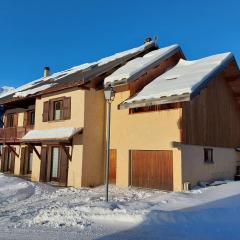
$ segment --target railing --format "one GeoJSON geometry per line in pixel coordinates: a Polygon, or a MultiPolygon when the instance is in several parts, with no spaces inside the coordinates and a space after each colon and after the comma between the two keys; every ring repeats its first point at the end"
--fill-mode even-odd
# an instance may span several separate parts
{"type": "Polygon", "coordinates": [[[32,127],[30,126],[28,127],[14,127],[0,128],[0,141],[16,141],[22,138],[28,131],[32,129],[32,127]]]}

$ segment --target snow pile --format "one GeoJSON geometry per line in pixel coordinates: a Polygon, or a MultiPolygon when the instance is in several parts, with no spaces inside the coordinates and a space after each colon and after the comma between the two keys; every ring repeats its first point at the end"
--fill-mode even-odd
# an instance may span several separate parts
{"type": "Polygon", "coordinates": [[[233,59],[233,55],[230,53],[222,53],[224,54],[219,54],[193,61],[189,61],[181,59],[177,65],[158,77],[150,83],[144,87],[141,91],[131,98],[127,100],[123,103],[131,103],[140,101],[145,100],[158,99],[162,97],[168,97],[173,95],[190,94],[194,92],[197,88],[217,71],[221,69],[228,63],[233,59]]]}
{"type": "Polygon", "coordinates": [[[154,45],[156,43],[153,41],[146,43],[145,44],[135,48],[129,49],[129,50],[114,54],[111,56],[103,58],[95,62],[82,64],[63,71],[58,72],[46,77],[43,77],[21,86],[10,92],[6,92],[0,95],[0,98],[8,96],[13,93],[13,97],[26,97],[29,95],[35,94],[39,92],[47,89],[54,86],[59,83],[62,83],[62,81],[65,77],[78,73],[82,73],[84,79],[84,73],[94,68],[103,66],[104,65],[122,58],[126,60],[129,58],[154,45]]]}
{"type": "Polygon", "coordinates": [[[96,188],[59,188],[44,184],[29,182],[21,179],[0,174],[0,239],[56,239],[135,239],[158,239],[162,235],[167,240],[174,239],[178,240],[183,239],[197,240],[206,239],[238,239],[240,234],[239,225],[240,203],[240,182],[220,181],[216,182],[211,186],[180,193],[176,192],[167,193],[155,190],[144,190],[132,188],[121,188],[110,185],[109,204],[104,201],[105,187],[101,186],[96,188]]]}
{"type": "Polygon", "coordinates": [[[83,129],[81,128],[56,128],[58,129],[40,130],[32,130],[27,133],[22,139],[23,141],[26,140],[33,140],[50,139],[68,139],[72,137],[76,134],[80,132],[83,129]]]}
{"type": "Polygon", "coordinates": [[[118,69],[109,76],[105,78],[104,82],[105,84],[106,85],[110,83],[115,83],[120,81],[124,79],[127,79],[136,74],[142,71],[155,63],[159,63],[175,53],[180,47],[177,45],[172,45],[167,47],[152,51],[141,57],[136,58],[128,62],[123,66],[118,69]]]}

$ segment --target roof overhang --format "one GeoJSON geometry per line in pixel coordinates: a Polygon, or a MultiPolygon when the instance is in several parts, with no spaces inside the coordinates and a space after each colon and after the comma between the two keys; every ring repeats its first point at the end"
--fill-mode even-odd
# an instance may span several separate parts
{"type": "Polygon", "coordinates": [[[167,97],[162,97],[158,99],[151,99],[138,101],[130,103],[124,103],[124,102],[118,105],[118,109],[122,110],[123,109],[136,108],[143,107],[147,107],[157,105],[167,104],[172,103],[183,102],[190,101],[191,99],[191,95],[187,93],[186,94],[176,95],[171,96],[167,97]]]}
{"type": "Polygon", "coordinates": [[[27,133],[21,140],[22,143],[27,143],[35,144],[52,143],[65,143],[67,144],[71,142],[72,138],[78,134],[82,134],[83,130],[83,128],[57,128],[59,129],[41,130],[32,130],[27,133]]]}
{"type": "Polygon", "coordinates": [[[190,92],[188,92],[181,94],[177,95],[165,96],[155,98],[147,99],[140,99],[136,101],[128,101],[135,97],[133,96],[127,99],[123,102],[118,105],[118,109],[122,109],[135,108],[152,106],[157,105],[173,103],[190,101],[201,92],[201,90],[207,87],[208,83],[216,77],[221,73],[229,66],[233,63],[237,66],[236,61],[233,55],[232,55],[226,59],[227,60],[223,63],[210,74],[208,75],[206,79],[199,84],[195,89],[190,92]]]}

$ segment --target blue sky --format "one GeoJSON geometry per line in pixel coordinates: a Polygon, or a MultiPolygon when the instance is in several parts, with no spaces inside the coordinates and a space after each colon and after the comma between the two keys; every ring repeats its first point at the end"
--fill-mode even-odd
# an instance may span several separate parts
{"type": "Polygon", "coordinates": [[[232,51],[239,62],[240,58],[240,16],[239,12],[240,2],[231,0],[226,1],[208,0],[195,1],[185,0],[144,0],[123,0],[119,1],[109,0],[43,0],[39,1],[27,0],[0,0],[0,86],[6,85],[17,86],[42,76],[44,66],[50,66],[52,72],[59,71],[85,62],[89,62],[116,52],[137,46],[142,44],[145,37],[158,35],[158,43],[160,47],[175,43],[180,44],[187,58],[193,59],[221,52],[232,51]]]}

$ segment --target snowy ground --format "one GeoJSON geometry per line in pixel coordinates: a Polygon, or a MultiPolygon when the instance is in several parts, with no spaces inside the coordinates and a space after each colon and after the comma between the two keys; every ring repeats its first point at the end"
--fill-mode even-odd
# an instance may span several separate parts
{"type": "Polygon", "coordinates": [[[156,239],[173,240],[184,239],[240,239],[240,230],[239,226],[240,214],[240,182],[230,182],[216,186],[194,190],[183,193],[166,193],[160,191],[118,188],[111,186],[110,191],[110,203],[104,203],[104,187],[89,189],[58,188],[43,184],[30,182],[14,177],[10,177],[0,174],[0,239],[16,239],[20,240],[37,239],[99,239],[103,240],[110,239],[156,239]]]}

